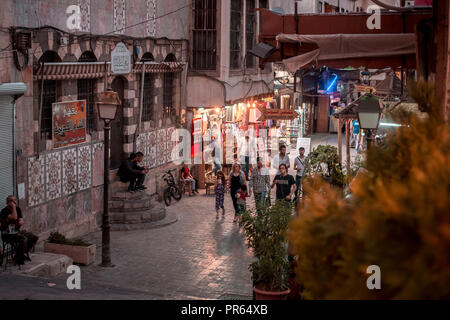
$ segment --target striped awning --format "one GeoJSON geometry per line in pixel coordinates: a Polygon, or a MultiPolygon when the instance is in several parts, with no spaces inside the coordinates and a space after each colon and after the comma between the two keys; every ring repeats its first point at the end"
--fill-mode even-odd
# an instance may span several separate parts
{"type": "MultiPolygon", "coordinates": [[[[145,68],[144,72],[147,73],[156,73],[177,72],[181,72],[183,68],[184,63],[182,62],[160,62],[162,63],[154,62],[144,62],[145,68]]],[[[134,73],[138,73],[142,72],[142,63],[137,62],[134,66],[133,71],[134,73]]]]}
{"type": "Polygon", "coordinates": [[[62,62],[64,63],[49,63],[39,67],[34,75],[34,80],[41,80],[42,78],[45,80],[62,80],[85,79],[91,79],[104,77],[105,67],[109,73],[110,71],[110,64],[106,64],[106,68],[104,62],[72,62],[68,63],[62,62]]]}
{"type": "MultiPolygon", "coordinates": [[[[111,64],[102,62],[64,62],[60,63],[47,63],[42,66],[39,66],[34,75],[34,80],[65,80],[88,79],[103,78],[105,73],[105,68],[109,76],[113,75],[111,72],[111,64]]],[[[164,62],[160,63],[156,62],[145,62],[145,73],[155,73],[178,72],[182,71],[184,63],[180,62],[164,62]]],[[[134,73],[138,73],[142,72],[142,63],[136,63],[131,71],[134,73]]]]}

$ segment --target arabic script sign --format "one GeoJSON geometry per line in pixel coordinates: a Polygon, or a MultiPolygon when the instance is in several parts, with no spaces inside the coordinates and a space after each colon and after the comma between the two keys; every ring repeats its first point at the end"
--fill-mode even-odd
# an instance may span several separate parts
{"type": "Polygon", "coordinates": [[[53,148],[59,148],[81,143],[86,142],[86,100],[79,100],[77,101],[71,101],[55,103],[52,104],[53,141],[53,148]]]}
{"type": "Polygon", "coordinates": [[[124,43],[121,42],[116,45],[115,49],[111,52],[111,69],[112,73],[117,74],[127,74],[131,72],[131,55],[127,47],[124,43]]]}

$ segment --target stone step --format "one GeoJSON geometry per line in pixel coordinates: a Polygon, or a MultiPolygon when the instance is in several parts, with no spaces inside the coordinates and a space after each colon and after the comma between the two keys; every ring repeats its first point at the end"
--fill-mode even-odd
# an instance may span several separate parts
{"type": "Polygon", "coordinates": [[[119,224],[136,224],[147,223],[164,219],[166,215],[166,211],[164,206],[160,205],[156,205],[146,210],[140,210],[142,211],[137,210],[125,212],[118,212],[112,211],[110,214],[110,221],[112,225],[119,224]]]}
{"type": "Polygon", "coordinates": [[[163,227],[170,225],[178,221],[178,217],[176,213],[174,212],[168,212],[163,219],[155,221],[143,223],[123,224],[111,224],[111,230],[114,231],[129,231],[134,230],[151,229],[163,227]]]}
{"type": "Polygon", "coordinates": [[[139,211],[146,210],[154,206],[153,201],[149,198],[143,198],[145,199],[125,200],[110,200],[109,203],[109,207],[112,212],[116,211],[124,211],[122,212],[131,211],[139,211]]]}
{"type": "MultiPolygon", "coordinates": [[[[72,265],[72,259],[66,255],[41,252],[36,252],[30,254],[31,261],[25,261],[25,263],[20,270],[15,266],[11,268],[13,273],[31,275],[29,276],[48,277],[53,277],[66,272],[68,266],[72,265]]],[[[8,265],[8,269],[10,268],[8,265]]]]}
{"type": "Polygon", "coordinates": [[[134,192],[132,193],[127,191],[127,188],[112,192],[111,199],[114,200],[131,200],[147,198],[151,198],[152,196],[144,191],[140,191],[134,192]]]}

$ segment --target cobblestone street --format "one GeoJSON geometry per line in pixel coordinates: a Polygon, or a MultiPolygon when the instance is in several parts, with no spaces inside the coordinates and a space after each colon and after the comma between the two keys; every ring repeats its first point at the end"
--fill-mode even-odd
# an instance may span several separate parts
{"type": "Polygon", "coordinates": [[[97,244],[97,261],[94,265],[82,268],[82,283],[109,285],[148,292],[149,298],[166,299],[203,298],[218,299],[222,297],[251,298],[252,294],[251,276],[248,270],[248,265],[251,261],[251,256],[244,241],[242,233],[233,221],[232,203],[228,193],[225,201],[226,213],[224,218],[215,219],[214,196],[206,196],[203,189],[201,194],[193,197],[184,196],[181,201],[169,207],[168,211],[177,212],[178,222],[161,228],[123,232],[119,231],[111,233],[111,255],[114,268],[105,269],[98,266],[101,258],[101,232],[96,232],[83,239],[97,244]]]}

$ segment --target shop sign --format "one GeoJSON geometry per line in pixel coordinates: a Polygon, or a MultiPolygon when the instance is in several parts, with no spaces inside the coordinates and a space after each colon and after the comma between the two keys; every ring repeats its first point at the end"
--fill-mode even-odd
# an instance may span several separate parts
{"type": "Polygon", "coordinates": [[[262,106],[258,106],[258,108],[261,112],[261,116],[259,117],[258,121],[273,120],[292,120],[298,117],[298,113],[294,110],[290,109],[268,109],[262,106]]]}
{"type": "Polygon", "coordinates": [[[59,148],[86,142],[86,100],[78,100],[76,101],[70,101],[55,103],[52,104],[52,113],[53,135],[53,148],[59,148]]]}
{"type": "Polygon", "coordinates": [[[311,138],[297,138],[297,143],[296,150],[299,150],[300,147],[302,147],[306,150],[305,151],[304,155],[306,156],[310,153],[311,149],[311,138]]]}
{"type": "Polygon", "coordinates": [[[370,86],[358,85],[354,85],[354,91],[357,92],[375,93],[376,91],[376,89],[374,87],[370,86]]]}
{"type": "Polygon", "coordinates": [[[131,56],[129,51],[127,47],[124,43],[121,42],[116,45],[115,49],[111,52],[111,70],[113,74],[129,74],[131,71],[131,56]]]}

